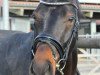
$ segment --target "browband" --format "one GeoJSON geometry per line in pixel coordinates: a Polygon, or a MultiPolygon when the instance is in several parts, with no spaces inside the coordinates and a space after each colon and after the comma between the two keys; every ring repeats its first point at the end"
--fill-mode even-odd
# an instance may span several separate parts
{"type": "Polygon", "coordinates": [[[60,5],[71,4],[70,2],[46,2],[42,0],[40,0],[40,4],[41,3],[49,5],[60,5]]]}
{"type": "Polygon", "coordinates": [[[78,7],[74,4],[70,2],[48,2],[41,0],[40,1],[40,3],[47,5],[59,5],[57,6],[62,5],[72,5],[76,7],[78,10],[78,7]]]}

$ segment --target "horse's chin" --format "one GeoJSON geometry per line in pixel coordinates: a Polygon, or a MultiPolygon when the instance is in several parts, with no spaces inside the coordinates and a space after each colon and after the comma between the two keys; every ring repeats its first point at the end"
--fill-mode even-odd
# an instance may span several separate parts
{"type": "Polygon", "coordinates": [[[48,71],[44,74],[46,75],[50,75],[50,71],[48,71]]]}
{"type": "Polygon", "coordinates": [[[50,69],[50,67],[45,73],[45,75],[53,75],[50,69]]]}

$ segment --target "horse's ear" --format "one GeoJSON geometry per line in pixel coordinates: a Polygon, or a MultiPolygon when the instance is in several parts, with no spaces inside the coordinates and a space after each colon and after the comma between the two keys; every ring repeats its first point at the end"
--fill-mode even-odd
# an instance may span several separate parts
{"type": "Polygon", "coordinates": [[[80,6],[80,4],[78,0],[72,0],[72,4],[75,4],[78,8],[78,14],[77,12],[79,19],[84,18],[85,18],[85,17],[82,12],[80,6]]]}

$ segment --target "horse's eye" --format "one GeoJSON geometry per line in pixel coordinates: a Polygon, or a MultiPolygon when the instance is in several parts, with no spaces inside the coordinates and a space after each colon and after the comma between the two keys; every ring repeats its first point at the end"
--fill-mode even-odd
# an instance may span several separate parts
{"type": "Polygon", "coordinates": [[[76,18],[74,17],[70,17],[69,20],[70,22],[74,22],[72,21],[76,18]]]}
{"type": "Polygon", "coordinates": [[[33,15],[33,19],[36,19],[35,15],[34,17],[33,15]]]}

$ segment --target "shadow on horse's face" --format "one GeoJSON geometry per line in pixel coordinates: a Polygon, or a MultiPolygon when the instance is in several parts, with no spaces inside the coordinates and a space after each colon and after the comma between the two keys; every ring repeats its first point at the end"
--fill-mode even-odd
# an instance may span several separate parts
{"type": "Polygon", "coordinates": [[[38,33],[36,38],[35,41],[38,37],[38,42],[36,42],[37,44],[35,46],[35,55],[30,68],[30,74],[33,75],[55,75],[57,62],[61,59],[60,50],[62,50],[56,47],[60,46],[57,44],[61,43],[59,44],[63,47],[65,42],[70,39],[70,36],[76,20],[76,12],[77,14],[75,6],[71,5],[61,5],[55,6],[57,5],[49,6],[51,5],[40,4],[34,12],[34,17],[35,21],[34,25],[35,24],[37,29],[37,33],[38,33]]]}

